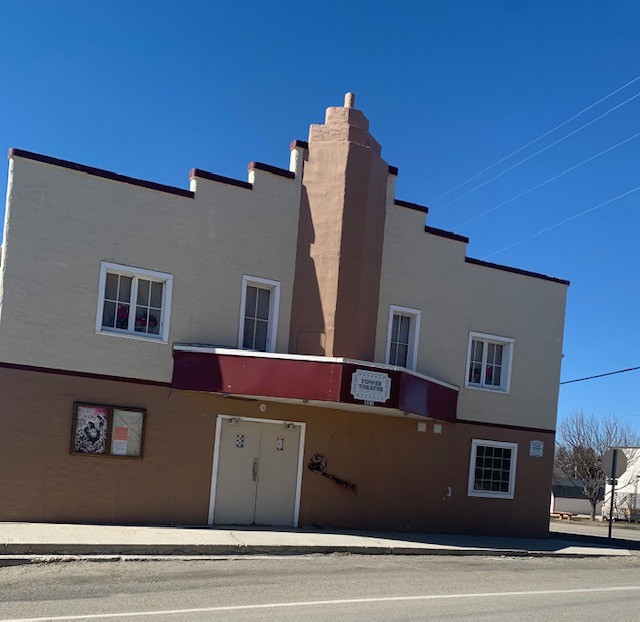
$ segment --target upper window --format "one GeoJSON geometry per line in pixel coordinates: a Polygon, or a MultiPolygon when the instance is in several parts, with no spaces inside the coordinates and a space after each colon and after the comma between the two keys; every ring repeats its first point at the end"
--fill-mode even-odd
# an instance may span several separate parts
{"type": "Polygon", "coordinates": [[[473,439],[472,443],[468,489],[468,495],[472,496],[514,499],[516,461],[517,455],[517,443],[480,440],[473,439]]]}
{"type": "Polygon", "coordinates": [[[150,339],[166,342],[168,338],[169,317],[172,282],[173,275],[105,262],[102,261],[99,288],[100,292],[96,325],[96,331],[150,339]]]}
{"type": "Polygon", "coordinates": [[[511,366],[514,340],[509,338],[470,332],[469,339],[465,387],[471,387],[499,391],[508,393],[510,389],[511,366]]]}
{"type": "Polygon", "coordinates": [[[280,287],[280,282],[243,275],[238,344],[238,348],[269,352],[274,352],[276,344],[280,287]]]}
{"type": "Polygon", "coordinates": [[[416,366],[421,312],[420,310],[390,305],[386,356],[387,364],[415,370],[416,366]]]}

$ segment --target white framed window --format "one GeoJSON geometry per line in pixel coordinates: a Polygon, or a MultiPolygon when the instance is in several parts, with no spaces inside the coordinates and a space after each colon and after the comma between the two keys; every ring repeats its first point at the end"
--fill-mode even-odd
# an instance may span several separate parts
{"type": "Polygon", "coordinates": [[[277,333],[280,287],[280,282],[257,277],[244,275],[242,281],[242,287],[238,342],[238,348],[268,352],[275,352],[277,333]]]}
{"type": "Polygon", "coordinates": [[[468,495],[471,496],[510,499],[514,499],[517,450],[517,443],[472,439],[468,488],[468,495]]]}
{"type": "Polygon", "coordinates": [[[164,273],[102,261],[101,266],[99,284],[99,295],[96,322],[96,333],[117,335],[166,343],[168,338],[173,275],[164,273]]]}
{"type": "Polygon", "coordinates": [[[386,364],[416,370],[421,313],[421,310],[398,306],[390,305],[386,354],[386,364]]]}
{"type": "Polygon", "coordinates": [[[465,387],[483,389],[506,393],[510,392],[512,358],[515,339],[486,334],[471,331],[469,336],[465,383],[465,387]]]}

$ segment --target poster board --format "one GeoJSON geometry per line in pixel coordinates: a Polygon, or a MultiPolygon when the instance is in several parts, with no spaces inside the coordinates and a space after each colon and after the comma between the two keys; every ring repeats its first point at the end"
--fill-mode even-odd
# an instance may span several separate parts
{"type": "Polygon", "coordinates": [[[78,455],[104,456],[142,459],[146,409],[83,403],[75,403],[74,408],[71,441],[71,453],[78,455]]]}

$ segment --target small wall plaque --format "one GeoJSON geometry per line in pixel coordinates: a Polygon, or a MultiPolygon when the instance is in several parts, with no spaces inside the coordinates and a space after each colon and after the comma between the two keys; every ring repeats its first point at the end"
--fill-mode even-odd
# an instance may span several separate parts
{"type": "Polygon", "coordinates": [[[530,443],[530,457],[542,457],[544,448],[544,441],[538,440],[532,440],[530,443]]]}

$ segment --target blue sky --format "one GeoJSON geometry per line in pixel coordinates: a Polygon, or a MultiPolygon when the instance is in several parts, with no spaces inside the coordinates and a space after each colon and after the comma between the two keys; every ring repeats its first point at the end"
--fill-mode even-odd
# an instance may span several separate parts
{"type": "MultiPolygon", "coordinates": [[[[307,137],[308,124],[322,121],[326,106],[341,104],[345,91],[354,91],[388,162],[400,168],[397,197],[431,205],[430,224],[471,236],[469,255],[482,258],[640,185],[640,136],[470,223],[462,223],[640,132],[640,96],[502,176],[450,204],[444,204],[640,92],[639,80],[542,140],[440,200],[435,199],[640,74],[640,2],[605,3],[594,0],[541,1],[297,2],[114,1],[109,2],[5,0],[0,6],[0,34],[4,50],[0,71],[0,149],[18,147],[186,188],[189,168],[196,167],[245,180],[247,162],[257,160],[287,167],[289,141],[307,137]]],[[[640,229],[640,192],[636,192],[488,259],[570,279],[562,377],[568,379],[640,365],[640,292],[638,236],[640,229]]],[[[560,417],[579,407],[603,415],[614,412],[640,427],[640,371],[564,387],[561,391],[560,417]]]]}

